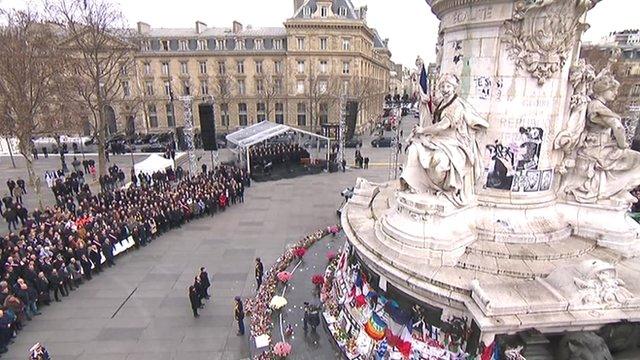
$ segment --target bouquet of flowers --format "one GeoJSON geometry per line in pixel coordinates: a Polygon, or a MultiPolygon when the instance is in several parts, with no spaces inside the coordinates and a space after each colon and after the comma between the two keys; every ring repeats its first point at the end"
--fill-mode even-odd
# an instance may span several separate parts
{"type": "Polygon", "coordinates": [[[270,308],[275,310],[279,310],[284,307],[287,303],[287,301],[284,297],[275,295],[270,302],[269,306],[270,308]]]}
{"type": "Polygon", "coordinates": [[[293,275],[289,272],[285,271],[281,271],[277,273],[277,277],[282,283],[286,283],[290,280],[291,280],[293,275]]]}
{"type": "Polygon", "coordinates": [[[328,251],[326,255],[328,261],[330,262],[336,257],[336,253],[332,251],[328,251]]]}
{"type": "Polygon", "coordinates": [[[311,279],[312,283],[318,287],[324,284],[325,280],[323,275],[321,274],[314,274],[311,279]]]}
{"type": "Polygon", "coordinates": [[[300,247],[296,247],[293,252],[294,252],[294,255],[298,258],[302,258],[306,253],[306,248],[305,248],[301,246],[300,247]]]}
{"type": "Polygon", "coordinates": [[[279,356],[279,357],[283,358],[287,357],[290,353],[292,349],[292,347],[289,343],[285,342],[282,341],[275,344],[273,351],[275,355],[279,356]]]}

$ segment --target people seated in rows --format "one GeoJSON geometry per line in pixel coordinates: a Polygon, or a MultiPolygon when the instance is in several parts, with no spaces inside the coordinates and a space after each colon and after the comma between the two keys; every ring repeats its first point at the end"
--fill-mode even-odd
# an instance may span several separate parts
{"type": "Polygon", "coordinates": [[[251,164],[254,166],[260,166],[264,167],[270,164],[275,167],[284,164],[298,164],[302,158],[307,158],[310,156],[308,151],[296,144],[279,144],[266,144],[256,145],[250,148],[249,156],[251,164]]]}

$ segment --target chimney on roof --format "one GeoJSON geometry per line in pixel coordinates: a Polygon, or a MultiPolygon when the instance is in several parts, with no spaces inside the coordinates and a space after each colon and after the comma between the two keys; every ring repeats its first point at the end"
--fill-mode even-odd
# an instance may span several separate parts
{"type": "Polygon", "coordinates": [[[137,22],[137,30],[138,34],[143,35],[149,34],[150,30],[150,25],[146,23],[142,22],[137,22]]]}
{"type": "Polygon", "coordinates": [[[238,33],[242,31],[243,30],[243,26],[240,22],[236,21],[233,21],[233,24],[232,29],[233,33],[238,33]]]}
{"type": "Polygon", "coordinates": [[[304,4],[305,0],[293,0],[294,6],[294,15],[297,12],[300,7],[304,4]]]}
{"type": "Polygon", "coordinates": [[[200,21],[196,21],[195,25],[196,31],[197,34],[201,34],[205,29],[206,31],[207,26],[206,24],[200,21]]]}
{"type": "Polygon", "coordinates": [[[366,19],[368,8],[367,6],[361,6],[359,9],[359,18],[364,21],[366,21],[366,19]]]}

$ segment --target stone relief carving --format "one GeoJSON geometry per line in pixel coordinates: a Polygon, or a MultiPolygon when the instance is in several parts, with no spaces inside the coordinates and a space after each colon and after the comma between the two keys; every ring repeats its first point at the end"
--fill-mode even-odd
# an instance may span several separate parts
{"type": "Polygon", "coordinates": [[[569,50],[574,46],[576,37],[589,26],[581,22],[581,16],[601,0],[572,0],[568,1],[548,0],[517,0],[514,5],[514,12],[512,18],[504,23],[505,36],[503,40],[507,45],[510,56],[518,68],[529,72],[542,85],[564,66],[569,50]]]}
{"type": "MultiPolygon", "coordinates": [[[[572,128],[562,132],[556,141],[561,149],[563,144],[565,153],[575,147],[575,153],[565,159],[561,166],[573,166],[572,170],[563,179],[563,192],[578,203],[596,203],[615,206],[628,206],[637,200],[629,192],[640,183],[640,153],[630,149],[621,117],[605,105],[615,99],[620,85],[613,76],[611,68],[620,54],[615,54],[608,64],[595,78],[589,86],[589,82],[579,85],[578,91],[591,91],[588,104],[583,112],[581,100],[577,100],[574,111],[580,111],[581,118],[575,118],[577,124],[569,124],[572,128]]],[[[587,67],[587,80],[591,76],[587,67]]]]}
{"type": "Polygon", "coordinates": [[[523,351],[523,346],[516,346],[518,347],[511,348],[507,348],[505,351],[505,356],[506,360],[526,360],[526,358],[525,357],[521,355],[522,349],[523,351]]]}
{"type": "Polygon", "coordinates": [[[410,144],[408,149],[407,158],[401,177],[401,190],[406,191],[430,194],[438,196],[442,195],[457,207],[463,207],[469,203],[473,195],[475,184],[483,174],[482,157],[476,138],[476,132],[487,128],[489,124],[464,100],[458,97],[456,92],[459,87],[459,80],[455,75],[443,74],[438,81],[438,89],[441,95],[433,112],[433,124],[422,124],[414,128],[409,137],[410,144]]]}
{"type": "Polygon", "coordinates": [[[623,304],[634,295],[624,287],[625,283],[617,277],[617,272],[614,266],[601,260],[591,260],[582,264],[581,269],[583,276],[574,278],[574,283],[579,290],[580,297],[583,304],[588,305],[594,304],[603,305],[610,305],[623,304]]]}

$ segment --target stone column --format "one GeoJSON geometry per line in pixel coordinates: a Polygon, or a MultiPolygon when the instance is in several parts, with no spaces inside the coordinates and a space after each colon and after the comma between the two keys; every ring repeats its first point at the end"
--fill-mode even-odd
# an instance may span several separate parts
{"type": "Polygon", "coordinates": [[[438,46],[438,66],[440,74],[451,73],[459,76],[462,86],[461,95],[487,119],[490,125],[486,133],[480,139],[481,149],[484,153],[485,178],[477,184],[478,203],[482,207],[489,208],[477,224],[480,238],[502,241],[533,242],[563,239],[570,235],[569,225],[560,220],[555,208],[558,184],[556,170],[563,154],[554,149],[554,138],[563,128],[569,117],[572,88],[569,82],[569,71],[578,53],[580,36],[585,28],[582,21],[587,10],[592,7],[591,0],[426,0],[433,12],[441,20],[438,46]]]}

